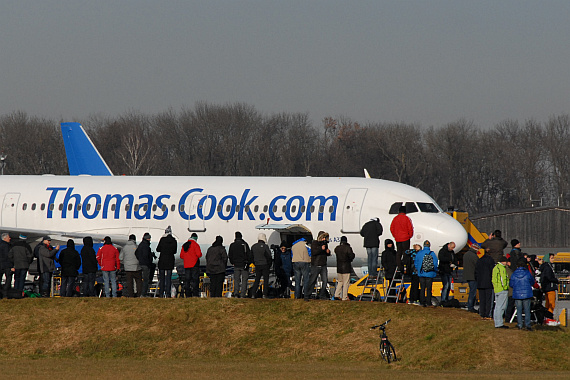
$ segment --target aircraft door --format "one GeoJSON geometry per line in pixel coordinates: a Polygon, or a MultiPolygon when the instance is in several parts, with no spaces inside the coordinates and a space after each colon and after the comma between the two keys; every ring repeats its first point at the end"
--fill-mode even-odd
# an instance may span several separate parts
{"type": "Polygon", "coordinates": [[[7,193],[4,198],[2,209],[2,227],[17,227],[17,213],[18,205],[20,194],[18,193],[7,193]]]}
{"type": "Polygon", "coordinates": [[[364,188],[351,188],[348,193],[346,197],[343,209],[342,232],[345,233],[360,233],[360,218],[363,202],[368,189],[364,188]]]}
{"type": "Polygon", "coordinates": [[[206,230],[204,214],[208,215],[212,206],[211,203],[211,198],[206,194],[195,194],[187,201],[186,206],[188,211],[187,213],[190,217],[188,230],[191,232],[205,232],[206,230]]]}

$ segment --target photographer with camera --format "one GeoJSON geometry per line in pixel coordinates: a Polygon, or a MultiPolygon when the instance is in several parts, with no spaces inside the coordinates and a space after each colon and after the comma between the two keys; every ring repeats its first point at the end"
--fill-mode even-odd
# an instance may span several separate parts
{"type": "Polygon", "coordinates": [[[328,280],[327,257],[331,255],[330,249],[328,247],[329,233],[320,230],[317,240],[313,240],[311,244],[311,270],[309,284],[308,288],[305,291],[304,297],[305,301],[309,301],[311,295],[317,281],[318,276],[320,275],[322,285],[319,294],[319,299],[328,299],[326,285],[327,287],[328,280]]]}

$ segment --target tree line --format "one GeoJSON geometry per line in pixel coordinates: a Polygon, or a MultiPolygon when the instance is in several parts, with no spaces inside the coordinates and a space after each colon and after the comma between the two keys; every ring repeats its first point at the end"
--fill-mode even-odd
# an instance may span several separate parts
{"type": "MultiPolygon", "coordinates": [[[[150,115],[138,112],[129,112],[116,117],[94,116],[80,121],[115,175],[145,175],[184,176],[194,175],[235,176],[362,176],[365,167],[373,177],[405,183],[427,192],[444,208],[451,206],[475,214],[513,209],[570,204],[570,115],[552,116],[545,122],[506,120],[489,129],[478,128],[472,121],[461,119],[439,127],[424,127],[418,124],[374,122],[360,123],[344,117],[326,117],[316,126],[306,113],[285,113],[265,115],[250,105],[240,103],[220,105],[203,102],[179,111],[170,110],[150,115]]],[[[28,115],[23,111],[0,116],[0,150],[7,156],[4,174],[69,174],[58,121],[28,115]]]]}

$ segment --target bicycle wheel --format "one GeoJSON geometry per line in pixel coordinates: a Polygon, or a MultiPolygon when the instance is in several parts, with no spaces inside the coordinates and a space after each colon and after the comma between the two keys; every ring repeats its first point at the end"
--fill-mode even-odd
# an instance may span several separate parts
{"type": "Polygon", "coordinates": [[[390,363],[397,360],[395,350],[393,346],[390,342],[383,342],[381,343],[380,344],[380,352],[383,360],[384,360],[388,363],[390,363]]]}
{"type": "Polygon", "coordinates": [[[394,347],[393,346],[390,342],[388,342],[385,344],[386,350],[386,360],[388,363],[392,362],[397,361],[397,359],[394,347]]]}

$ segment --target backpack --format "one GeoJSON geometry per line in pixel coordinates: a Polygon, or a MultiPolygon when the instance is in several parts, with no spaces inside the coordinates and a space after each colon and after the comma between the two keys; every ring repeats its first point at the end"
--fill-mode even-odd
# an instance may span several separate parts
{"type": "Polygon", "coordinates": [[[433,258],[430,251],[430,253],[425,254],[423,258],[422,259],[421,272],[425,273],[434,271],[434,263],[433,258]]]}

